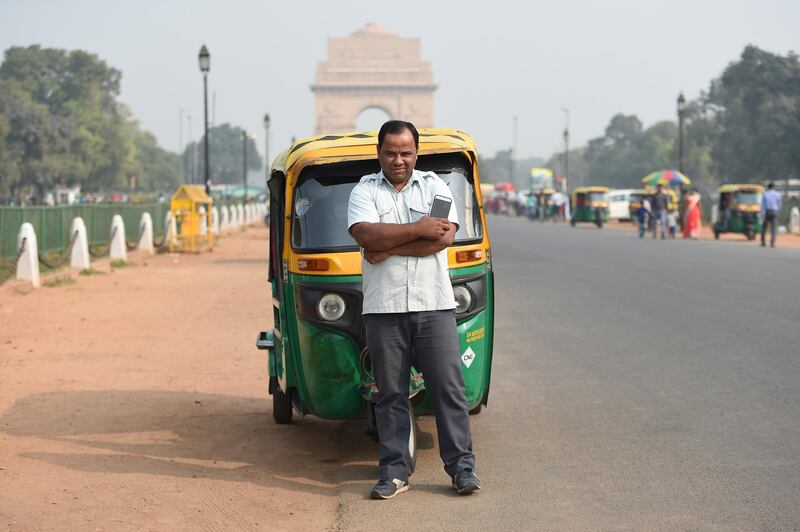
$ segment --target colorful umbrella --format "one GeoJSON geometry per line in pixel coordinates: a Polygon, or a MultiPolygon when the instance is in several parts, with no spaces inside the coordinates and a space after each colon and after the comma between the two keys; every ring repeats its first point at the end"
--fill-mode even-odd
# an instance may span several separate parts
{"type": "Polygon", "coordinates": [[[647,186],[655,186],[659,184],[664,185],[681,185],[679,184],[687,185],[691,184],[691,180],[685,175],[678,171],[665,169],[665,170],[656,171],[651,173],[642,179],[642,183],[647,186]]]}

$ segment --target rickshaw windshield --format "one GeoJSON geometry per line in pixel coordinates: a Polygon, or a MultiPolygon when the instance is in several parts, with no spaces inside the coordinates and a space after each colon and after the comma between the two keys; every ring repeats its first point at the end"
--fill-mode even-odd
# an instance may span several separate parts
{"type": "Polygon", "coordinates": [[[756,191],[738,191],[734,193],[734,200],[735,204],[742,205],[760,205],[761,201],[761,194],[756,191]]]}
{"type": "MultiPolygon", "coordinates": [[[[359,249],[347,229],[347,212],[350,193],[362,176],[378,171],[377,161],[361,161],[307,167],[303,172],[293,195],[291,234],[292,247],[298,250],[320,252],[333,250],[344,251],[359,249]]],[[[483,233],[479,207],[474,189],[473,181],[464,168],[443,168],[421,155],[416,166],[420,170],[433,170],[447,183],[452,192],[459,220],[459,228],[456,234],[455,243],[462,243],[482,238],[483,233]]]]}
{"type": "Polygon", "coordinates": [[[590,192],[589,195],[589,200],[593,202],[596,201],[606,201],[608,200],[608,196],[606,192],[590,192]]]}

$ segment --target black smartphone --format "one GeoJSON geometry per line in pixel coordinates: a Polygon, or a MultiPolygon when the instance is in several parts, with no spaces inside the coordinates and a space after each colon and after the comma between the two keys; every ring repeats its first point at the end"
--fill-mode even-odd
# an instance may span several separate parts
{"type": "Polygon", "coordinates": [[[444,196],[436,195],[433,200],[429,216],[436,218],[441,218],[448,219],[452,200],[444,196]]]}

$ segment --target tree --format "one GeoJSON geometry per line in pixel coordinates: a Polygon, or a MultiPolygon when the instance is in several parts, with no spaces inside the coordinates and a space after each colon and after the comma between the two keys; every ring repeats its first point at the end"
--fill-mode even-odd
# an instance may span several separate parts
{"type": "MultiPolygon", "coordinates": [[[[210,176],[212,183],[238,184],[242,183],[243,149],[242,135],[244,130],[226,123],[209,129],[209,144],[210,176]]],[[[204,173],[204,159],[203,155],[204,143],[204,136],[199,141],[188,144],[183,155],[184,168],[191,170],[194,156],[197,182],[202,182],[204,173]]],[[[258,170],[262,168],[263,162],[253,138],[247,138],[247,170],[258,170]]]]}

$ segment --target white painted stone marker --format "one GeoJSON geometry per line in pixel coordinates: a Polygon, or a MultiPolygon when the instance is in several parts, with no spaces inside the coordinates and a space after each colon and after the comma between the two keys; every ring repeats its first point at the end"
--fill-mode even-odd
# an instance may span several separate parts
{"type": "Polygon", "coordinates": [[[110,235],[113,235],[110,244],[109,256],[112,261],[117,260],[127,261],[127,252],[125,238],[125,231],[124,222],[121,215],[117,214],[112,217],[112,220],[110,230],[110,235]]]}
{"type": "Polygon", "coordinates": [[[137,247],[138,250],[146,251],[150,256],[155,253],[153,229],[153,223],[152,218],[149,212],[145,212],[141,215],[139,226],[140,238],[137,247]]]}
{"type": "Polygon", "coordinates": [[[26,222],[22,224],[19,231],[17,241],[17,253],[20,249],[24,238],[25,241],[25,250],[19,259],[17,265],[16,278],[30,280],[34,287],[40,287],[40,278],[38,254],[38,243],[36,234],[32,224],[26,222]]]}
{"type": "Polygon", "coordinates": [[[800,211],[797,207],[793,207],[790,212],[790,218],[789,231],[794,234],[800,234],[800,211]]]}
{"type": "Polygon", "coordinates": [[[72,221],[70,232],[70,239],[77,231],[77,236],[72,248],[70,259],[70,266],[75,269],[84,270],[91,268],[87,232],[85,223],[81,217],[75,217],[72,221]]]}
{"type": "Polygon", "coordinates": [[[214,235],[219,235],[220,231],[220,215],[219,210],[215,205],[212,209],[212,220],[211,229],[214,235]]]}

